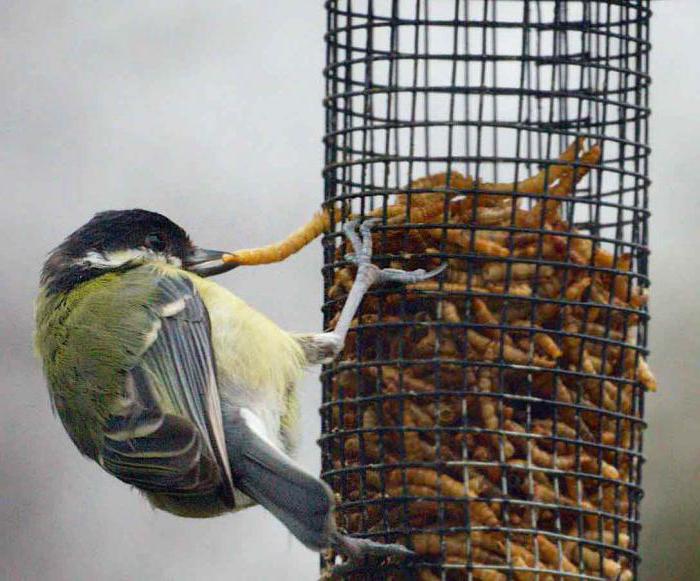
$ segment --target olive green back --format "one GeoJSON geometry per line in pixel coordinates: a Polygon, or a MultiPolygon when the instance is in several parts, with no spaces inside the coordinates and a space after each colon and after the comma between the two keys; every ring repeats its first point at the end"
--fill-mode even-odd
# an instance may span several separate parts
{"type": "Polygon", "coordinates": [[[42,292],[37,301],[35,346],[42,360],[53,405],[72,439],[83,453],[95,458],[101,441],[104,422],[122,390],[126,371],[133,367],[148,346],[157,324],[149,307],[157,297],[149,269],[135,269],[121,273],[110,273],[77,286],[69,292],[47,296],[42,292]]]}

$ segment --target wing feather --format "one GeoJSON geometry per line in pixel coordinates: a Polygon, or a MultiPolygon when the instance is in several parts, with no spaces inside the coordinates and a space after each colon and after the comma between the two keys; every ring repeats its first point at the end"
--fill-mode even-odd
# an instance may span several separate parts
{"type": "Polygon", "coordinates": [[[156,335],[135,366],[128,371],[121,406],[108,420],[100,463],[122,480],[150,492],[163,492],[174,495],[190,495],[219,493],[227,505],[234,506],[233,483],[226,448],[221,408],[216,380],[215,362],[211,344],[211,329],[207,311],[191,281],[184,276],[159,276],[154,300],[147,307],[152,315],[156,335]]]}

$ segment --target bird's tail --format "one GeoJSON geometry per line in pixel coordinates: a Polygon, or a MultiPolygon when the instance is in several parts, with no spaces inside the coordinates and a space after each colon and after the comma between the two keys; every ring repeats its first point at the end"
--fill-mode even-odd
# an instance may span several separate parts
{"type": "Polygon", "coordinates": [[[330,488],[322,481],[306,473],[289,458],[270,443],[260,431],[258,418],[248,409],[225,406],[224,412],[226,443],[235,486],[275,515],[292,533],[301,542],[312,550],[320,550],[329,546],[336,533],[333,517],[333,497],[330,488]]]}

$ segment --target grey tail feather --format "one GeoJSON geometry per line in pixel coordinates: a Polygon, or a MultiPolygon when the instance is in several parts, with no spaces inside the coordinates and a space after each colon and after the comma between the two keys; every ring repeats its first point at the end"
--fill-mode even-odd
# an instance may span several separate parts
{"type": "Polygon", "coordinates": [[[335,532],[335,527],[332,516],[333,498],[331,490],[325,483],[305,472],[290,459],[254,432],[240,414],[225,410],[225,429],[229,461],[232,469],[234,485],[268,510],[282,522],[298,540],[312,550],[320,550],[329,546],[335,532]]]}

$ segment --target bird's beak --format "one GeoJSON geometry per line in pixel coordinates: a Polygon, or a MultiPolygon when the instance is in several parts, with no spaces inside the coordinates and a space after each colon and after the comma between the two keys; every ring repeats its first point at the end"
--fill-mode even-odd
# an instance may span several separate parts
{"type": "Polygon", "coordinates": [[[185,269],[198,275],[204,277],[212,276],[226,272],[238,266],[236,262],[223,260],[228,254],[225,252],[194,247],[187,255],[183,264],[185,269]]]}

